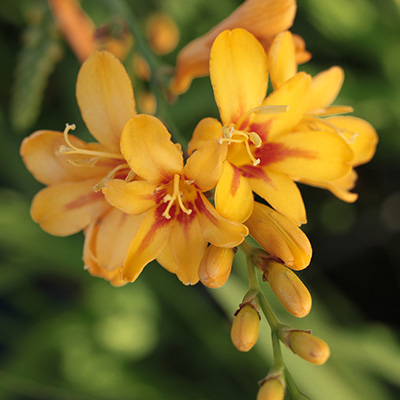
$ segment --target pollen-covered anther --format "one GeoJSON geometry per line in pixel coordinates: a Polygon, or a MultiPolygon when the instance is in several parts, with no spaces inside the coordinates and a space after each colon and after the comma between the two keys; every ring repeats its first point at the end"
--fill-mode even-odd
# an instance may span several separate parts
{"type": "Polygon", "coordinates": [[[223,127],[222,129],[223,137],[219,141],[220,144],[225,143],[231,144],[232,143],[244,143],[248,154],[254,166],[258,165],[260,163],[260,159],[256,159],[253,154],[250,148],[249,139],[256,148],[261,147],[262,143],[262,140],[259,135],[255,132],[250,132],[238,130],[231,124],[223,127]]]}
{"type": "Polygon", "coordinates": [[[106,152],[90,150],[79,148],[73,145],[68,136],[69,131],[76,128],[75,124],[71,125],[67,123],[63,133],[66,145],[61,145],[56,153],[58,155],[84,155],[92,157],[91,159],[94,160],[94,165],[98,159],[103,158],[110,158],[124,160],[124,158],[121,154],[106,152]]]}
{"type": "Polygon", "coordinates": [[[183,194],[181,190],[179,185],[180,181],[180,175],[175,173],[174,178],[174,188],[173,193],[172,195],[168,194],[165,195],[163,199],[164,203],[168,202],[167,208],[165,210],[162,215],[163,216],[167,219],[171,218],[169,212],[174,202],[177,201],[179,206],[183,212],[189,215],[192,213],[192,210],[185,207],[182,201],[183,194]]]}

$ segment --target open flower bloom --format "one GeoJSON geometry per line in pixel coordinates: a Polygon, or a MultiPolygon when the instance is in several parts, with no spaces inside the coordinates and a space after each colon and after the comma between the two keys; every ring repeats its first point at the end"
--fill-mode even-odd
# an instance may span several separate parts
{"type": "Polygon", "coordinates": [[[157,118],[146,115],[137,115],[126,124],[121,137],[121,151],[132,170],[140,178],[130,182],[120,179],[111,179],[106,182],[103,191],[108,202],[129,215],[138,216],[143,219],[129,247],[124,264],[121,270],[121,279],[134,282],[146,265],[155,259],[169,271],[175,273],[184,284],[196,284],[199,279],[199,266],[209,243],[218,247],[232,248],[240,244],[248,233],[248,229],[244,225],[230,221],[220,216],[209,202],[203,193],[213,189],[221,174],[223,162],[226,156],[227,146],[219,144],[217,140],[209,141],[195,152],[187,161],[184,167],[181,149],[171,141],[169,132],[157,118]]]}
{"type": "MultiPolygon", "coordinates": [[[[216,37],[222,32],[228,29],[241,28],[248,30],[268,48],[274,36],[279,33],[291,27],[296,13],[296,0],[246,0],[243,4],[236,9],[231,15],[203,36],[191,42],[182,49],[178,56],[175,76],[171,85],[171,90],[176,94],[180,94],[188,90],[193,79],[197,77],[208,75],[209,71],[209,61],[211,46],[216,37]]],[[[296,37],[298,61],[303,63],[309,59],[309,55],[304,49],[304,42],[301,38],[296,37]]]]}
{"type": "Polygon", "coordinates": [[[135,105],[131,83],[121,63],[109,52],[96,52],[85,61],[80,70],[77,81],[76,94],[81,113],[90,132],[98,142],[86,143],[69,133],[72,126],[67,126],[64,132],[46,131],[39,131],[24,139],[20,150],[24,163],[37,180],[47,186],[35,196],[31,209],[32,218],[46,231],[54,235],[63,236],[70,235],[86,228],[86,240],[84,252],[85,263],[90,272],[110,280],[115,284],[119,284],[118,269],[123,260],[125,252],[117,251],[114,242],[121,246],[128,241],[124,239],[125,231],[133,232],[136,222],[118,210],[112,210],[101,191],[104,182],[112,177],[124,178],[133,176],[119,148],[120,135],[127,121],[136,114],[135,105]]]}
{"type": "MultiPolygon", "coordinates": [[[[292,129],[296,131],[322,131],[334,133],[343,138],[349,146],[353,152],[354,156],[350,166],[355,167],[370,161],[374,154],[378,140],[377,132],[368,122],[359,118],[347,116],[332,116],[354,111],[350,106],[331,106],[343,86],[344,74],[342,68],[335,66],[316,75],[312,80],[310,87],[310,98],[304,114],[298,125],[292,129]]],[[[290,32],[286,31],[279,34],[275,37],[268,54],[268,65],[270,73],[270,78],[274,89],[278,89],[296,75],[297,69],[295,46],[295,40],[290,32]]],[[[322,182],[302,177],[298,181],[330,190],[335,195],[345,201],[352,202],[357,199],[357,194],[348,192],[354,187],[357,175],[352,168],[347,174],[338,179],[322,182]]]]}
{"type": "Polygon", "coordinates": [[[268,80],[267,61],[264,49],[253,35],[242,29],[222,32],[215,41],[211,51],[210,74],[216,102],[220,112],[221,122],[212,118],[203,119],[196,128],[189,146],[190,153],[211,139],[217,139],[222,143],[228,144],[228,151],[222,174],[215,191],[215,203],[217,211],[226,218],[240,222],[247,221],[253,210],[253,191],[268,202],[275,210],[286,216],[298,225],[306,222],[305,210],[301,195],[293,180],[310,180],[323,183],[342,178],[350,171],[353,158],[353,152],[345,140],[334,132],[323,130],[293,130],[299,123],[307,111],[311,95],[311,76],[303,72],[297,73],[266,98],[268,80]]]}

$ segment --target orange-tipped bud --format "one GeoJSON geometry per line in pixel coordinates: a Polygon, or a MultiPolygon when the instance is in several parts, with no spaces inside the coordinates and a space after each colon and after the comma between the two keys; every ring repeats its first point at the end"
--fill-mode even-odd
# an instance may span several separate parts
{"type": "Polygon", "coordinates": [[[255,201],[252,214],[245,224],[249,229],[251,235],[261,246],[266,252],[283,261],[285,265],[295,270],[300,270],[306,268],[309,264],[311,259],[312,251],[311,245],[307,237],[296,224],[288,218],[269,207],[255,201]]]}
{"type": "Polygon", "coordinates": [[[328,359],[330,355],[330,351],[329,347],[326,342],[319,338],[306,331],[302,331],[292,330],[286,331],[284,330],[280,332],[280,337],[283,342],[296,354],[305,360],[318,365],[324,364],[328,359]]]}
{"type": "Polygon", "coordinates": [[[154,115],[156,111],[157,107],[157,103],[156,98],[152,92],[146,91],[142,91],[138,96],[138,106],[141,112],[147,114],[154,115]]]}
{"type": "Polygon", "coordinates": [[[308,290],[295,273],[281,264],[274,261],[269,261],[264,267],[264,276],[268,281],[271,288],[285,308],[292,314],[297,317],[305,317],[310,311],[312,303],[311,295],[308,290]]]}
{"type": "Polygon", "coordinates": [[[257,342],[259,331],[260,316],[257,310],[250,304],[246,304],[239,310],[233,322],[231,332],[231,339],[234,345],[239,351],[246,352],[250,350],[255,344],[257,342]]]}
{"type": "Polygon", "coordinates": [[[257,400],[283,400],[285,393],[285,387],[284,383],[280,377],[272,377],[268,378],[262,383],[257,395],[257,400]]]}
{"type": "Polygon", "coordinates": [[[206,286],[210,288],[218,288],[224,285],[229,277],[231,271],[234,254],[234,250],[230,248],[223,248],[212,245],[209,245],[199,267],[199,277],[201,282],[206,286]]]}
{"type": "Polygon", "coordinates": [[[164,14],[159,13],[151,16],[147,22],[147,27],[146,31],[149,43],[152,48],[154,52],[160,55],[167,54],[174,50],[178,43],[179,39],[179,32],[177,27],[175,23],[169,17],[164,14]]]}

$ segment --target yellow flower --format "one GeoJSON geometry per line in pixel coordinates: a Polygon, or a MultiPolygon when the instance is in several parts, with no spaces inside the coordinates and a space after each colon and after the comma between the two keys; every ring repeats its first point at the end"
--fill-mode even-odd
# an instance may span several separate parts
{"type": "Polygon", "coordinates": [[[143,219],[129,247],[121,273],[122,279],[133,282],[148,263],[155,259],[168,270],[176,274],[184,284],[196,284],[199,279],[199,266],[209,243],[215,246],[231,248],[240,244],[249,230],[243,225],[224,219],[216,212],[203,193],[212,189],[218,180],[222,169],[222,163],[226,156],[226,145],[220,145],[217,140],[209,141],[195,152],[187,161],[184,167],[180,147],[171,142],[169,132],[157,118],[146,115],[137,115],[126,124],[121,137],[121,151],[132,170],[142,179],[129,182],[119,179],[108,180],[103,189],[106,199],[115,207],[130,215],[142,215],[143,219]]]}
{"type": "Polygon", "coordinates": [[[211,50],[210,73],[215,99],[219,109],[222,125],[217,119],[207,118],[201,121],[196,128],[189,146],[189,154],[211,138],[229,144],[226,163],[215,191],[216,209],[226,218],[236,221],[242,222],[249,218],[253,209],[253,191],[268,202],[274,209],[286,216],[299,225],[306,222],[306,216],[301,194],[293,180],[312,180],[318,182],[327,182],[344,177],[350,170],[353,157],[353,151],[342,137],[333,132],[312,130],[293,131],[307,111],[311,95],[311,77],[303,72],[297,73],[266,98],[268,79],[266,55],[263,48],[253,35],[242,29],[222,32],[215,41],[211,50]]]}
{"type": "MultiPolygon", "coordinates": [[[[191,42],[182,49],[178,56],[174,80],[171,85],[171,90],[176,94],[180,94],[188,90],[193,79],[197,77],[208,75],[209,69],[209,62],[211,46],[216,37],[226,29],[242,28],[247,30],[253,34],[268,47],[272,39],[276,34],[289,28],[292,24],[295,16],[296,8],[296,0],[246,0],[243,4],[236,9],[231,15],[203,36],[191,42]]],[[[309,59],[304,49],[304,43],[300,37],[297,40],[298,45],[299,61],[303,62],[309,59]]]]}
{"type": "MultiPolygon", "coordinates": [[[[318,74],[313,78],[310,87],[310,98],[304,114],[297,126],[292,129],[296,131],[322,131],[334,133],[343,138],[354,153],[350,166],[355,167],[370,161],[374,154],[378,140],[377,133],[369,123],[359,118],[346,116],[330,116],[334,114],[347,113],[353,111],[352,107],[346,106],[331,106],[339,93],[344,82],[344,73],[341,67],[335,66],[318,74]],[[323,119],[319,117],[329,117],[323,119]]],[[[281,87],[297,73],[297,66],[295,48],[295,40],[289,31],[278,34],[275,38],[268,53],[268,65],[272,84],[275,89],[281,87]]],[[[326,181],[318,181],[304,177],[298,177],[300,182],[327,189],[344,201],[351,202],[357,200],[357,194],[348,192],[354,187],[357,176],[352,168],[342,178],[326,181]]]]}
{"type": "Polygon", "coordinates": [[[137,222],[117,210],[112,210],[100,190],[105,181],[112,177],[126,178],[130,170],[119,149],[120,136],[127,121],[136,114],[135,105],[131,83],[122,65],[112,54],[105,52],[96,52],[84,62],[78,76],[76,92],[79,107],[83,118],[90,132],[98,142],[86,143],[68,133],[72,127],[68,125],[64,133],[52,131],[37,131],[23,141],[20,152],[26,166],[36,179],[47,186],[35,196],[31,209],[32,218],[46,231],[54,235],[62,236],[71,235],[85,228],[86,238],[84,256],[86,266],[92,274],[111,280],[115,284],[121,284],[117,272],[125,254],[121,249],[126,241],[123,235],[132,231],[137,222]]]}

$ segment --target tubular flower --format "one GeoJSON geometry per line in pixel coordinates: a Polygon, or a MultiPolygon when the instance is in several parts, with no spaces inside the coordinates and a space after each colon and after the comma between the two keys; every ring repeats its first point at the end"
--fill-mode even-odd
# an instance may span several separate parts
{"type": "Polygon", "coordinates": [[[86,266],[93,275],[102,276],[115,284],[121,284],[116,272],[123,261],[124,252],[118,252],[113,243],[123,247],[125,231],[133,231],[137,222],[117,210],[112,210],[101,191],[104,182],[113,177],[124,179],[133,177],[127,164],[119,149],[120,136],[126,122],[136,114],[135,105],[131,83],[121,63],[112,54],[105,52],[96,52],[85,61],[80,70],[77,82],[76,93],[79,107],[83,118],[90,132],[99,142],[87,143],[68,133],[73,126],[67,126],[64,133],[52,131],[39,131],[24,139],[20,151],[24,163],[37,180],[46,185],[34,198],[31,209],[32,218],[46,231],[56,236],[67,236],[85,229],[86,237],[84,256],[86,266]],[[109,234],[113,225],[117,228],[109,234]]]}
{"type": "Polygon", "coordinates": [[[222,163],[226,156],[227,146],[219,144],[217,140],[210,141],[200,148],[189,158],[184,167],[182,152],[170,139],[170,135],[165,127],[157,118],[146,115],[137,115],[126,124],[121,137],[121,151],[130,167],[141,179],[130,182],[119,179],[108,180],[103,189],[107,201],[115,207],[130,215],[141,215],[143,219],[133,239],[130,243],[121,273],[121,279],[133,282],[148,263],[155,259],[169,271],[175,273],[184,284],[196,284],[199,279],[199,266],[206,252],[208,242],[217,247],[232,248],[240,244],[249,231],[244,225],[230,221],[218,215],[203,193],[212,189],[218,180],[222,170],[222,163]]]}
{"type": "MultiPolygon", "coordinates": [[[[352,112],[352,107],[346,106],[331,106],[339,93],[344,82],[344,72],[340,67],[335,66],[312,77],[310,88],[310,98],[304,114],[297,126],[292,129],[296,131],[320,131],[333,133],[344,139],[355,155],[350,163],[353,168],[371,160],[375,152],[378,139],[375,129],[367,122],[359,118],[347,116],[333,116],[331,115],[352,112]]],[[[295,48],[295,40],[292,34],[287,31],[279,34],[275,37],[268,54],[268,65],[272,84],[275,89],[279,88],[292,78],[297,73],[297,66],[295,48]]],[[[357,194],[348,192],[354,187],[357,176],[352,168],[347,174],[340,178],[326,181],[318,181],[304,177],[298,177],[300,182],[327,189],[344,201],[351,202],[357,200],[357,194]]]]}
{"type": "Polygon", "coordinates": [[[220,113],[221,122],[212,118],[203,119],[196,128],[189,146],[189,154],[210,139],[217,139],[222,143],[228,144],[228,151],[222,174],[215,191],[215,200],[216,208],[225,218],[241,222],[246,221],[253,211],[253,191],[268,202],[275,210],[286,216],[298,225],[306,222],[305,210],[301,195],[293,180],[312,180],[318,182],[327,182],[344,177],[350,171],[353,158],[353,151],[342,137],[333,132],[314,130],[292,131],[300,122],[307,111],[311,95],[311,77],[303,72],[297,73],[266,98],[268,80],[267,59],[263,48],[253,35],[242,29],[222,32],[215,41],[211,50],[210,75],[215,97],[220,113]]]}
{"type": "MultiPolygon", "coordinates": [[[[193,79],[197,77],[208,75],[209,71],[209,61],[211,46],[216,37],[222,32],[228,29],[241,28],[248,30],[268,48],[274,36],[280,32],[289,28],[293,23],[296,11],[296,0],[246,0],[243,4],[236,9],[231,15],[203,36],[191,42],[182,49],[178,56],[174,80],[171,85],[171,90],[176,94],[180,94],[188,90],[193,79]]],[[[304,43],[301,38],[297,38],[299,61],[308,60],[307,53],[304,49],[304,43]]]]}

